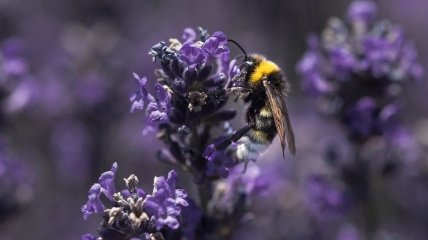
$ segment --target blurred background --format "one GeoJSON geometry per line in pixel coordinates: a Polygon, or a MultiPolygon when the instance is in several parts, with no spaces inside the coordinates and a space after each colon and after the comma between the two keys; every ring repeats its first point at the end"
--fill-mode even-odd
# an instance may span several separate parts
{"type": "MultiPolygon", "coordinates": [[[[340,218],[315,220],[302,200],[304,179],[312,174],[326,172],[322,157],[323,150],[330,142],[339,142],[344,138],[335,122],[318,114],[314,101],[303,93],[294,67],[306,49],[306,38],[310,32],[318,33],[323,29],[328,18],[332,16],[343,17],[350,1],[342,0],[201,1],[93,0],[0,0],[0,47],[2,54],[0,61],[1,98],[0,127],[1,158],[5,159],[0,165],[0,238],[5,240],[14,239],[79,239],[82,234],[95,231],[100,219],[93,218],[83,222],[80,207],[86,202],[88,189],[101,173],[109,169],[113,162],[119,162],[118,180],[133,173],[139,177],[144,189],[150,190],[154,176],[166,174],[170,167],[156,161],[155,154],[159,144],[154,135],[142,136],[143,118],[140,112],[130,114],[129,96],[137,87],[132,72],[154,79],[153,71],[157,66],[147,53],[153,44],[173,37],[180,38],[184,28],[201,26],[212,32],[219,30],[240,43],[249,52],[263,53],[282,67],[291,83],[292,89],[289,106],[296,134],[298,153],[296,157],[283,160],[276,141],[258,164],[263,168],[274,170],[275,194],[261,197],[254,202],[255,222],[239,230],[237,239],[313,239],[314,224],[325,232],[332,226],[327,223],[340,223],[343,240],[357,229],[340,218]]],[[[428,184],[425,180],[413,190],[414,184],[399,182],[390,183],[389,187],[399,200],[384,217],[385,236],[378,239],[427,239],[428,203],[428,184]],[[409,198],[413,200],[411,205],[406,203],[409,198]]],[[[378,0],[380,18],[386,18],[401,25],[418,50],[421,63],[428,70],[428,51],[425,45],[428,40],[426,11],[428,4],[427,0],[378,0]]],[[[405,91],[403,119],[422,147],[424,154],[428,148],[428,109],[425,104],[428,84],[425,80],[409,85],[405,91]]],[[[195,190],[190,177],[180,173],[180,186],[191,192],[195,190]]],[[[423,173],[428,166],[427,156],[416,165],[423,173]]],[[[336,239],[326,234],[326,239],[336,239]]]]}

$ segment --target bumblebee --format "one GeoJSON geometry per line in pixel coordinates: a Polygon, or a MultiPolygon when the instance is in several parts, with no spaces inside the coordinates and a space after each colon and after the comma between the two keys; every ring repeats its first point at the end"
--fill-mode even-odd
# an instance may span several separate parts
{"type": "Polygon", "coordinates": [[[238,161],[243,161],[256,160],[269,146],[277,134],[279,135],[283,156],[286,146],[292,155],[295,155],[296,149],[294,135],[289,116],[286,103],[286,97],[289,90],[289,85],[280,68],[273,62],[261,55],[255,54],[247,55],[244,49],[235,41],[229,39],[228,41],[233,43],[239,47],[244,54],[245,58],[239,68],[239,73],[233,77],[227,86],[227,90],[232,93],[238,95],[244,102],[249,104],[246,115],[247,126],[237,131],[232,140],[236,142],[233,154],[238,161]]]}

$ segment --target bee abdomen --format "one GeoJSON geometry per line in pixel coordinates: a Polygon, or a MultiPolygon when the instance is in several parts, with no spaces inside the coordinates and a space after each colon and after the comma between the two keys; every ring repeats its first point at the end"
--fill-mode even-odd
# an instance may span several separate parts
{"type": "Polygon", "coordinates": [[[276,135],[276,130],[273,118],[259,115],[255,117],[255,127],[250,130],[242,137],[237,141],[236,149],[234,154],[236,159],[239,161],[245,161],[254,160],[258,159],[263,152],[267,149],[273,140],[276,135]]]}

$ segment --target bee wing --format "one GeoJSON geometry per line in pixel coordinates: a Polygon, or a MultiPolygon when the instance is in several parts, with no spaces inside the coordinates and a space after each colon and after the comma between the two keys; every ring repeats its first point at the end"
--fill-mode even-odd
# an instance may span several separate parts
{"type": "Polygon", "coordinates": [[[279,135],[283,153],[284,155],[284,151],[286,144],[289,150],[292,155],[295,155],[296,150],[295,143],[294,135],[293,131],[289,117],[288,110],[285,101],[285,95],[277,88],[272,84],[267,81],[263,82],[272,111],[276,128],[279,135]]]}

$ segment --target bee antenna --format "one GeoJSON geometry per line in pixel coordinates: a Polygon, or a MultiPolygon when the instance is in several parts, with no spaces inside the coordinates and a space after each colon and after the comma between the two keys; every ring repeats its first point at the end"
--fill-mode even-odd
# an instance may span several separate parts
{"type": "Polygon", "coordinates": [[[241,45],[234,40],[230,39],[227,40],[227,41],[232,43],[236,45],[243,53],[245,55],[245,59],[247,59],[247,54],[246,52],[241,45]]]}

